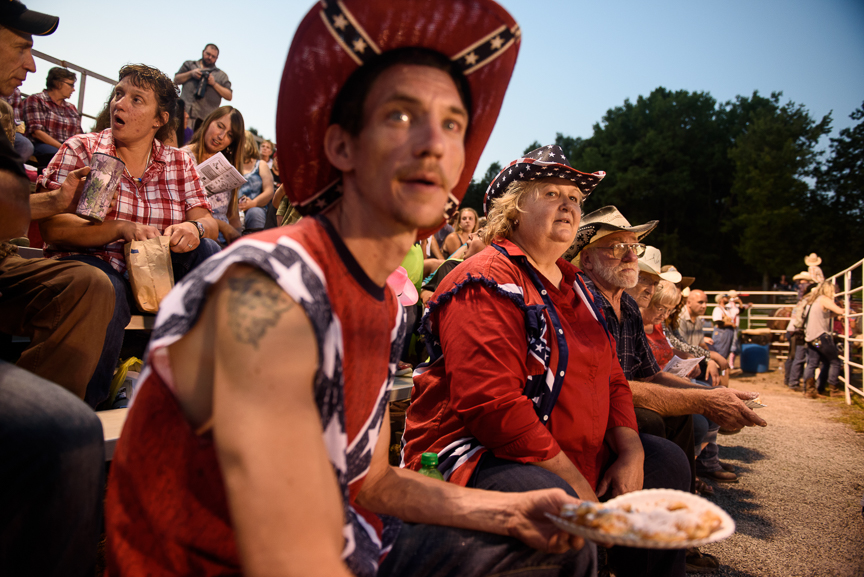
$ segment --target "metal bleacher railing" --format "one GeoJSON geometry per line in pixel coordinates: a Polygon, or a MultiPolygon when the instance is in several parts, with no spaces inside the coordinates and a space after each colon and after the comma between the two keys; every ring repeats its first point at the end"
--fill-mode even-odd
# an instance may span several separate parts
{"type": "Polygon", "coordinates": [[[32,52],[34,56],[46,61],[65,68],[76,71],[80,74],[80,80],[77,87],[78,97],[77,109],[81,115],[93,119],[97,117],[83,112],[86,84],[88,76],[114,86],[117,82],[117,78],[113,79],[97,73],[72,63],[51,56],[34,49],[32,52]]]}
{"type": "MultiPolygon", "coordinates": [[[[841,351],[841,360],[843,367],[840,378],[844,385],[846,403],[851,404],[851,394],[856,393],[864,398],[864,364],[862,364],[862,346],[864,342],[861,335],[862,317],[862,301],[864,301],[864,258],[848,268],[826,279],[834,283],[836,291],[835,298],[843,298],[842,306],[844,313],[842,333],[835,331],[834,338],[841,351]]],[[[785,334],[789,316],[776,315],[780,309],[794,306],[797,300],[797,293],[793,291],[747,291],[743,290],[738,292],[745,303],[750,302],[753,306],[742,313],[740,329],[761,329],[769,331],[772,336],[785,334]],[[771,321],[780,321],[779,326],[770,326],[771,321]]],[[[778,361],[786,359],[789,346],[788,342],[772,338],[771,349],[778,361]]],[[[711,304],[703,317],[710,325],[714,296],[728,291],[705,290],[711,304]]]]}

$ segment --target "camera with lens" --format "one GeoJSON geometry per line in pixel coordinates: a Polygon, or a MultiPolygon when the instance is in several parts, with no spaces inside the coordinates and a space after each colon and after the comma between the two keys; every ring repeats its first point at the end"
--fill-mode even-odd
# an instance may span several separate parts
{"type": "Polygon", "coordinates": [[[195,93],[195,98],[199,99],[204,97],[208,86],[208,82],[211,71],[209,70],[204,70],[201,75],[198,87],[195,93]]]}

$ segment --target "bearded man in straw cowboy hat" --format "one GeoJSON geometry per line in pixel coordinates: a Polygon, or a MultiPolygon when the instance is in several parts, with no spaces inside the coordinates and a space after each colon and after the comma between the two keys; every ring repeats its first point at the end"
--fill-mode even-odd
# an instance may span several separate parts
{"type": "MultiPolygon", "coordinates": [[[[682,378],[661,371],[647,341],[637,298],[646,303],[650,301],[656,282],[665,275],[670,282],[679,282],[682,276],[676,271],[662,272],[660,253],[656,248],[651,251],[640,241],[658,225],[656,220],[640,225],[633,225],[612,205],[597,210],[583,217],[575,242],[566,255],[573,255],[573,264],[582,269],[586,284],[604,314],[610,331],[615,339],[618,359],[631,387],[639,432],[667,438],[683,450],[691,464],[691,493],[695,490],[693,414],[700,414],[725,428],[734,430],[753,425],[765,426],[766,422],[744,405],[743,400],[754,398],[757,394],[722,388],[707,389],[682,378]]],[[[688,570],[712,569],[718,566],[716,560],[697,551],[688,551],[687,562],[688,570]]]]}
{"type": "Polygon", "coordinates": [[[299,26],[287,58],[277,116],[280,161],[287,198],[307,217],[295,225],[249,236],[196,269],[164,300],[148,352],[148,360],[114,458],[107,500],[108,574],[283,575],[482,575],[538,565],[558,568],[556,574],[586,574],[595,570],[595,549],[557,530],[544,515],[573,500],[560,490],[509,494],[463,488],[389,466],[389,396],[404,331],[404,313],[385,281],[410,249],[420,229],[433,232],[457,206],[489,136],[515,62],[520,32],[512,17],[491,0],[453,0],[436,4],[436,19],[428,19],[425,1],[375,2],[346,0],[317,4],[299,26]]]}

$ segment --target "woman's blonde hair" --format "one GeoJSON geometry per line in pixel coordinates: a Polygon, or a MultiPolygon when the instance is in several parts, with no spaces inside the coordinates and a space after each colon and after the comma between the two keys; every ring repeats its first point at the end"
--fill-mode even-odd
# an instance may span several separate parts
{"type": "Polygon", "coordinates": [[[260,155],[258,145],[256,140],[254,134],[247,130],[245,133],[245,142],[243,146],[243,162],[245,163],[250,161],[259,159],[260,155]]]}
{"type": "Polygon", "coordinates": [[[499,237],[509,239],[516,227],[519,215],[523,210],[524,200],[527,194],[535,192],[538,188],[541,181],[536,180],[532,181],[513,181],[507,188],[503,195],[493,200],[488,214],[483,239],[488,246],[493,240],[499,237]]]}
{"type": "Polygon", "coordinates": [[[0,100],[0,124],[10,142],[14,144],[15,136],[15,132],[14,111],[11,105],[4,100],[0,100]]]}
{"type": "Polygon", "coordinates": [[[479,216],[476,210],[470,207],[464,207],[458,210],[458,216],[455,227],[456,232],[464,232],[469,233],[476,232],[479,227],[479,216]],[[462,230],[461,225],[461,221],[462,213],[466,211],[472,212],[475,218],[474,225],[473,229],[469,231],[462,230]]]}
{"type": "Polygon", "coordinates": [[[835,293],[835,288],[832,282],[827,281],[823,281],[816,286],[804,299],[806,303],[811,305],[821,296],[825,296],[833,300],[835,293]]]}
{"type": "Polygon", "coordinates": [[[661,279],[658,284],[652,297],[649,306],[655,307],[662,306],[668,309],[674,309],[678,304],[681,298],[681,292],[674,283],[661,279]]]}

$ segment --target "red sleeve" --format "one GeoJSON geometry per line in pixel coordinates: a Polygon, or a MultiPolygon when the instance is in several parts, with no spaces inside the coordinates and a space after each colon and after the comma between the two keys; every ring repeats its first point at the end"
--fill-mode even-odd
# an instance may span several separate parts
{"type": "Polygon", "coordinates": [[[612,372],[610,380],[610,407],[607,425],[607,430],[616,427],[628,427],[638,432],[633,400],[632,392],[617,358],[614,338],[610,340],[612,347],[612,372]]]}
{"type": "Polygon", "coordinates": [[[523,314],[510,299],[483,285],[473,284],[459,290],[437,316],[438,331],[445,359],[445,370],[450,388],[450,406],[462,420],[468,431],[497,456],[521,462],[533,462],[547,460],[558,454],[561,449],[546,427],[541,423],[534,410],[532,402],[522,393],[528,374],[526,363],[527,345],[523,314]]]}
{"type": "Polygon", "coordinates": [[[73,137],[65,142],[58,151],[44,170],[39,182],[41,185],[50,190],[55,190],[59,188],[66,179],[69,172],[85,166],[89,166],[90,162],[90,156],[86,148],[80,138],[73,137]]]}

